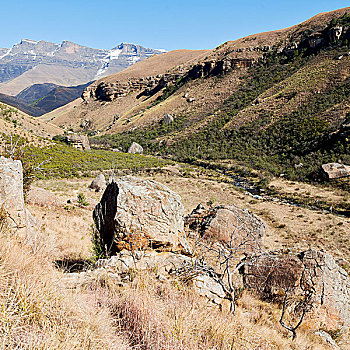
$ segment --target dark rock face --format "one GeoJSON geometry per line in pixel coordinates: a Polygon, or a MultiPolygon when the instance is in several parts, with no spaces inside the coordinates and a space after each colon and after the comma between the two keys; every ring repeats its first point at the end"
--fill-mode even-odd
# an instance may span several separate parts
{"type": "Polygon", "coordinates": [[[117,210],[117,199],[119,192],[116,182],[112,181],[107,187],[100,201],[96,206],[93,212],[93,219],[95,223],[97,231],[99,232],[99,237],[102,247],[106,247],[106,251],[114,251],[113,247],[115,235],[115,217],[117,210]]]}
{"type": "Polygon", "coordinates": [[[311,249],[298,253],[286,253],[279,251],[257,254],[242,261],[241,273],[245,287],[256,292],[262,299],[280,301],[286,292],[292,298],[289,305],[294,313],[300,313],[301,301],[306,302],[308,322],[313,326],[320,327],[324,326],[328,329],[336,329],[342,326],[350,326],[350,282],[349,277],[345,271],[337,265],[334,259],[328,252],[311,249]]]}

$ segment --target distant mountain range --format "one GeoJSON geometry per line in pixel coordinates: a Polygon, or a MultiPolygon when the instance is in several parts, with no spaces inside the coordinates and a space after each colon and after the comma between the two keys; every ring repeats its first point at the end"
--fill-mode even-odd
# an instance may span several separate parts
{"type": "Polygon", "coordinates": [[[123,43],[110,50],[85,47],[69,41],[64,41],[60,44],[43,41],[36,41],[28,39],[22,39],[20,43],[16,44],[11,48],[0,48],[0,93],[11,96],[16,98],[0,95],[0,101],[12,104],[33,115],[40,115],[51,109],[45,103],[48,99],[42,101],[31,106],[22,106],[24,102],[23,97],[28,95],[27,88],[34,87],[29,90],[31,95],[37,97],[29,103],[33,104],[35,100],[42,99],[48,92],[57,97],[58,104],[54,102],[55,108],[69,102],[78,97],[81,92],[79,86],[103,77],[120,71],[135,63],[151,56],[163,53],[165,51],[146,48],[138,45],[123,43]],[[63,87],[75,87],[68,90],[63,87]],[[59,97],[60,92],[65,93],[59,97]],[[50,88],[54,86],[55,91],[50,88]]]}

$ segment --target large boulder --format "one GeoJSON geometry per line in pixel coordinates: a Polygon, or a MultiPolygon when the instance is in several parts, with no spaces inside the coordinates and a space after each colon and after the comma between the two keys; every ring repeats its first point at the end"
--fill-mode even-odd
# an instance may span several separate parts
{"type": "Polygon", "coordinates": [[[5,209],[9,218],[9,223],[11,227],[20,230],[26,230],[32,227],[33,223],[32,217],[25,207],[23,189],[23,170],[21,161],[17,160],[8,159],[2,156],[0,158],[0,207],[5,209]]]}
{"type": "Polygon", "coordinates": [[[26,196],[26,203],[42,207],[51,208],[55,208],[60,206],[60,202],[58,198],[55,195],[48,191],[44,189],[35,187],[31,187],[26,196]]]}
{"type": "Polygon", "coordinates": [[[104,174],[101,173],[94,178],[89,187],[97,192],[99,192],[104,189],[105,189],[107,184],[106,181],[104,174]]]}
{"type": "Polygon", "coordinates": [[[245,210],[231,204],[232,205],[222,205],[212,208],[206,209],[201,205],[197,206],[185,220],[186,224],[190,229],[198,232],[205,240],[216,241],[231,244],[233,248],[238,248],[237,253],[250,253],[260,249],[261,240],[267,227],[261,219],[245,210]]]}
{"type": "Polygon", "coordinates": [[[66,136],[66,142],[70,144],[75,148],[81,150],[91,150],[90,145],[88,137],[86,135],[78,134],[71,134],[66,136]]]}
{"type": "Polygon", "coordinates": [[[143,147],[137,143],[135,142],[133,142],[128,149],[128,153],[132,153],[134,154],[138,153],[142,154],[143,152],[143,147]]]}
{"type": "Polygon", "coordinates": [[[102,244],[107,246],[111,251],[120,251],[124,249],[143,249],[146,247],[165,250],[172,250],[181,247],[189,251],[184,234],[184,223],[183,219],[184,211],[180,196],[165,186],[156,182],[128,176],[119,179],[107,186],[100,203],[96,207],[93,214],[95,222],[101,238],[102,244]]]}
{"type": "Polygon", "coordinates": [[[324,177],[328,180],[336,179],[350,176],[350,166],[338,163],[328,163],[322,165],[322,173],[324,177]]]}
{"type": "Polygon", "coordinates": [[[302,303],[306,303],[307,315],[306,322],[312,327],[324,327],[328,329],[337,329],[343,326],[350,327],[350,280],[348,274],[340,267],[336,263],[333,257],[326,251],[311,249],[298,253],[294,253],[279,251],[254,255],[244,260],[240,269],[245,287],[254,291],[264,299],[270,300],[281,301],[286,292],[290,297],[289,304],[292,312],[300,315],[302,303]]]}

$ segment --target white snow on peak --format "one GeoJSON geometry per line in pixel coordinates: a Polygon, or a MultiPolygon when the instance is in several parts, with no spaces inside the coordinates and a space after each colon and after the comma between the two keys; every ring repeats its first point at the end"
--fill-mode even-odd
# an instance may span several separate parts
{"type": "Polygon", "coordinates": [[[9,55],[12,49],[8,49],[8,51],[4,54],[0,56],[0,59],[4,58],[4,57],[9,55]]]}
{"type": "Polygon", "coordinates": [[[37,55],[36,54],[34,51],[35,50],[31,50],[30,49],[29,54],[33,55],[33,60],[35,60],[37,55]]]}
{"type": "Polygon", "coordinates": [[[116,49],[109,50],[109,51],[106,56],[102,59],[102,65],[98,71],[97,72],[94,79],[97,79],[103,75],[107,70],[109,65],[112,60],[117,60],[122,52],[122,49],[114,48],[116,49]]]}
{"type": "Polygon", "coordinates": [[[114,59],[118,59],[118,58],[122,51],[123,50],[119,49],[115,48],[117,49],[112,49],[107,57],[111,58],[110,59],[110,60],[114,59]]]}
{"type": "Polygon", "coordinates": [[[131,60],[131,64],[130,65],[134,64],[142,59],[140,58],[142,57],[136,56],[131,56],[129,59],[130,62],[131,60]]]}
{"type": "Polygon", "coordinates": [[[22,43],[27,42],[25,43],[36,44],[39,42],[34,40],[28,39],[22,39],[21,42],[22,43]]]}
{"type": "Polygon", "coordinates": [[[161,49],[156,49],[154,50],[159,51],[163,53],[169,52],[167,51],[169,50],[161,49]]]}

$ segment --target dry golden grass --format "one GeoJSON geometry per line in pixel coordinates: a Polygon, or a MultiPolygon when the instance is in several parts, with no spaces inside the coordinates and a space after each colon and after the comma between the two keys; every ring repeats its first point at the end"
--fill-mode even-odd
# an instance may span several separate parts
{"type": "Polygon", "coordinates": [[[109,296],[106,301],[113,315],[118,319],[119,331],[123,333],[131,345],[137,349],[152,350],[175,349],[173,350],[187,349],[191,350],[218,349],[222,350],[235,349],[325,349],[329,348],[323,345],[321,340],[307,330],[302,330],[298,333],[298,337],[295,341],[291,341],[290,337],[278,323],[281,311],[277,306],[259,301],[248,294],[244,294],[239,301],[236,314],[232,315],[226,308],[222,311],[194,293],[190,287],[175,280],[160,282],[156,279],[154,272],[144,273],[136,274],[132,283],[121,289],[108,290],[109,296]]]}
{"type": "Polygon", "coordinates": [[[22,238],[10,233],[1,232],[0,243],[0,349],[125,349],[129,349],[118,335],[114,326],[112,316],[104,309],[96,304],[94,295],[72,293],[63,287],[61,281],[62,274],[54,269],[50,261],[46,258],[47,254],[44,246],[34,252],[32,247],[23,242],[22,238]]]}
{"type": "MultiPolygon", "coordinates": [[[[228,305],[224,304],[222,310],[197,295],[190,286],[175,280],[159,281],[153,271],[137,274],[131,271],[132,282],[119,287],[109,278],[94,280],[76,289],[66,289],[62,272],[53,269],[53,261],[60,259],[86,259],[90,257],[89,226],[91,222],[91,209],[80,208],[68,211],[61,208],[49,210],[31,205],[30,209],[41,227],[36,237],[36,244],[30,247],[17,237],[1,234],[0,239],[0,297],[1,301],[0,332],[1,345],[13,348],[17,346],[30,349],[129,349],[194,349],[330,349],[323,341],[304,325],[299,328],[297,340],[292,341],[289,333],[278,324],[281,311],[279,305],[262,302],[245,291],[239,299],[235,315],[228,313],[228,305]]],[[[262,213],[270,228],[270,236],[265,238],[265,244],[279,246],[293,243],[295,237],[303,236],[309,242],[305,231],[332,220],[338,236],[340,227],[336,223],[346,219],[297,208],[259,201],[252,202],[251,197],[245,196],[230,185],[202,178],[185,178],[178,175],[169,176],[157,175],[152,177],[179,193],[188,212],[199,203],[215,199],[216,203],[231,203],[251,209],[255,213],[262,213]],[[284,237],[284,231],[293,229],[294,237],[284,237]],[[287,227],[279,227],[283,221],[287,227]]],[[[55,193],[63,201],[81,192],[95,200],[101,196],[86,189],[92,179],[39,181],[35,184],[55,193]]],[[[349,345],[347,334],[338,339],[344,348],[349,345]]],[[[321,233],[317,238],[319,245],[329,248],[321,233]]],[[[276,182],[280,187],[284,183],[276,182]]],[[[346,256],[339,250],[339,255],[346,256]]],[[[349,233],[344,229],[347,238],[349,233]]]]}

